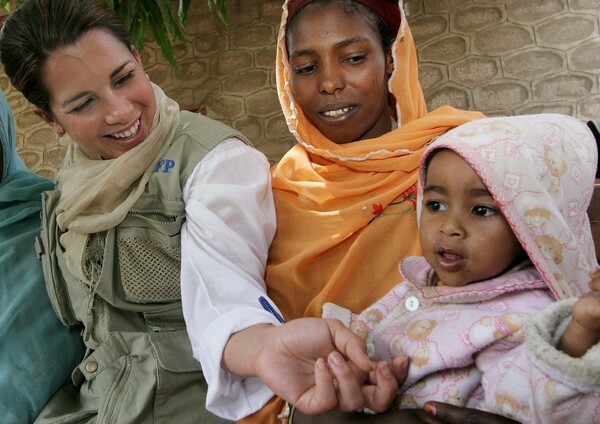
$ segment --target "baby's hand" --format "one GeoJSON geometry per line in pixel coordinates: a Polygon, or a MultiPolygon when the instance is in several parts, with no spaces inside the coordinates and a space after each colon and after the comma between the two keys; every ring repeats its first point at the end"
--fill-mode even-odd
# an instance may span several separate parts
{"type": "Polygon", "coordinates": [[[558,345],[558,349],[574,357],[580,357],[586,353],[588,349],[596,344],[600,341],[600,271],[596,271],[590,275],[592,278],[589,284],[591,290],[579,298],[573,306],[572,315],[572,319],[561,339],[558,345]]]}
{"type": "Polygon", "coordinates": [[[366,406],[375,412],[383,412],[388,410],[392,405],[397,393],[399,386],[403,383],[406,378],[408,373],[409,359],[405,354],[394,359],[391,366],[384,361],[375,363],[373,371],[369,373],[368,379],[362,390],[366,406]]]}
{"type": "Polygon", "coordinates": [[[578,326],[593,333],[593,332],[600,333],[600,274],[598,271],[592,274],[592,279],[589,284],[591,291],[581,296],[575,304],[574,304],[572,313],[573,319],[578,326]]]}

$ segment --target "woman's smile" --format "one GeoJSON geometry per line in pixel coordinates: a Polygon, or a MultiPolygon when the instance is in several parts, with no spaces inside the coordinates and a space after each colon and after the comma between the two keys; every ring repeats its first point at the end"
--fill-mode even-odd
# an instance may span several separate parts
{"type": "Polygon", "coordinates": [[[337,104],[325,106],[322,111],[318,112],[318,115],[320,119],[329,124],[333,125],[344,122],[350,119],[357,114],[359,110],[359,106],[356,105],[344,104],[343,105],[337,104]]]}
{"type": "Polygon", "coordinates": [[[140,119],[138,118],[132,126],[128,129],[124,130],[124,131],[111,134],[110,137],[116,138],[119,139],[124,139],[132,137],[138,134],[140,126],[140,119]]]}

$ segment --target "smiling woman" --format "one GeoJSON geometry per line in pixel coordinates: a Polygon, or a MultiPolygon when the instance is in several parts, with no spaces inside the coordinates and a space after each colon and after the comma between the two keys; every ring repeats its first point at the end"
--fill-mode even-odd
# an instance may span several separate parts
{"type": "MultiPolygon", "coordinates": [[[[89,231],[109,228],[122,220],[127,209],[133,206],[154,169],[153,162],[166,152],[168,145],[164,142],[175,136],[178,108],[157,86],[153,86],[143,71],[137,50],[119,40],[110,32],[101,28],[91,28],[68,46],[56,48],[45,62],[41,76],[42,84],[50,94],[47,111],[35,107],[36,113],[43,117],[59,136],[66,134],[73,140],[58,178],[61,189],[61,199],[57,207],[57,220],[62,229],[83,224],[89,231]],[[172,122],[167,119],[156,122],[159,107],[172,122]],[[80,161],[89,162],[84,170],[77,168],[80,161]],[[75,170],[86,184],[72,175],[75,170]],[[115,179],[108,186],[104,179],[115,179]],[[120,159],[113,163],[107,159],[120,159]]],[[[80,231],[72,231],[61,243],[70,247],[67,251],[67,260],[72,272],[82,277],[81,258],[73,256],[84,249],[85,238],[77,235],[80,231]]]]}
{"type": "Polygon", "coordinates": [[[110,33],[102,29],[92,29],[72,45],[58,49],[47,59],[44,67],[43,78],[48,91],[53,93],[49,106],[51,115],[37,108],[36,113],[46,120],[57,134],[68,133],[85,150],[98,154],[104,159],[114,159],[143,142],[148,136],[156,108],[153,89],[144,72],[138,52],[122,43],[116,43],[115,37],[110,33]]]}
{"type": "Polygon", "coordinates": [[[50,300],[59,318],[66,326],[83,326],[82,335],[88,352],[72,374],[72,380],[49,401],[36,422],[101,422],[114,423],[170,422],[172,416],[183,422],[226,423],[206,410],[203,404],[207,388],[200,365],[194,357],[182,313],[181,270],[187,268],[186,278],[220,286],[233,281],[261,287],[268,246],[274,233],[274,212],[267,161],[239,132],[200,115],[184,111],[148,78],[124,25],[102,0],[27,0],[6,20],[0,38],[0,60],[11,82],[58,135],[67,137],[68,150],[57,177],[57,188],[44,193],[40,252],[50,300]]]}

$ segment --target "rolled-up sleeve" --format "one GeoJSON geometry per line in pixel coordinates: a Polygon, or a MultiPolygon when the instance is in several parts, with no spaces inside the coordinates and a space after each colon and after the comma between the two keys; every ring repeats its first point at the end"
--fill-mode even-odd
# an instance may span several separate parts
{"type": "Polygon", "coordinates": [[[279,324],[274,316],[262,308],[258,298],[266,295],[264,276],[268,249],[275,233],[276,219],[270,181],[269,164],[263,154],[233,137],[216,146],[197,166],[184,188],[183,193],[186,210],[186,221],[182,228],[182,262],[181,283],[183,311],[195,358],[200,361],[208,384],[207,409],[227,419],[236,420],[257,411],[272,397],[273,392],[256,377],[241,377],[227,372],[220,367],[224,348],[231,334],[260,323],[279,324]]]}

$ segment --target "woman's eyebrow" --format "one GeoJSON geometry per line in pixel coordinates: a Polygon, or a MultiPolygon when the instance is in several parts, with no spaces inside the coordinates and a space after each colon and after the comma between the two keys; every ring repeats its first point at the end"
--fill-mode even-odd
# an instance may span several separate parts
{"type": "Polygon", "coordinates": [[[89,91],[85,91],[76,94],[70,98],[68,99],[62,104],[62,108],[67,108],[69,104],[75,102],[81,98],[85,97],[86,96],[90,93],[89,91]]]}
{"type": "Polygon", "coordinates": [[[130,63],[133,61],[129,60],[127,61],[115,69],[110,75],[110,79],[114,78],[117,75],[122,71],[122,69],[130,63]]]}
{"type": "MultiPolygon", "coordinates": [[[[343,40],[335,44],[334,47],[336,49],[340,49],[360,42],[367,41],[367,39],[363,37],[359,36],[355,36],[348,39],[343,40]]],[[[315,51],[309,47],[305,49],[295,51],[290,55],[290,59],[308,55],[310,55],[315,51]]]]}
{"type": "MultiPolygon", "coordinates": [[[[89,94],[89,90],[84,92],[78,93],[73,96],[65,101],[62,105],[63,108],[65,108],[71,103],[72,103],[89,94]]],[[[128,64],[132,62],[129,60],[124,63],[115,69],[110,75],[110,79],[114,78],[117,75],[121,72],[124,67],[128,65],[128,64]]]]}
{"type": "Polygon", "coordinates": [[[337,48],[343,48],[348,46],[354,44],[365,41],[369,41],[365,38],[360,36],[356,36],[339,42],[334,46],[337,48]]]}

